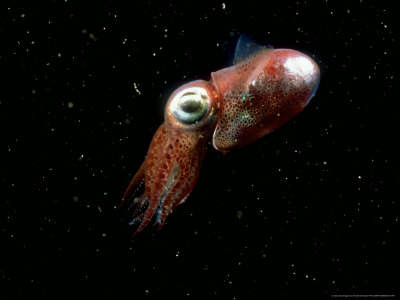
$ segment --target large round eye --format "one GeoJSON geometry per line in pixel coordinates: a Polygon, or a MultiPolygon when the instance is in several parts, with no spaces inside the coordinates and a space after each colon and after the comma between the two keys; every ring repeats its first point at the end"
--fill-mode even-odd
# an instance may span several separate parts
{"type": "Polygon", "coordinates": [[[200,87],[189,87],[184,89],[174,96],[169,105],[170,110],[178,122],[179,122],[185,125],[196,125],[205,118],[208,114],[210,107],[210,100],[206,90],[200,87]]]}

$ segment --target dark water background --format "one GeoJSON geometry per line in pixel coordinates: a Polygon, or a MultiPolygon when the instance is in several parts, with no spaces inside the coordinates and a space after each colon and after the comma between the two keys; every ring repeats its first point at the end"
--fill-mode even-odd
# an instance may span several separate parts
{"type": "Polygon", "coordinates": [[[0,71],[4,77],[0,84],[1,181],[0,216],[1,257],[0,262],[1,298],[15,295],[117,297],[129,296],[134,299],[163,299],[169,295],[178,298],[259,299],[305,295],[399,295],[399,194],[399,98],[395,89],[399,83],[398,63],[399,43],[395,9],[383,1],[287,1],[230,3],[226,1],[181,3],[142,1],[119,2],[109,1],[68,1],[2,2],[0,24],[0,71]],[[120,197],[145,155],[152,135],[163,120],[164,105],[170,93],[182,84],[195,79],[209,79],[211,72],[230,65],[238,36],[244,32],[277,48],[291,48],[307,53],[319,64],[322,73],[320,87],[307,108],[297,118],[263,139],[224,157],[212,150],[207,157],[199,181],[186,203],[175,210],[159,234],[151,227],[131,241],[132,230],[116,211],[120,197]]]}

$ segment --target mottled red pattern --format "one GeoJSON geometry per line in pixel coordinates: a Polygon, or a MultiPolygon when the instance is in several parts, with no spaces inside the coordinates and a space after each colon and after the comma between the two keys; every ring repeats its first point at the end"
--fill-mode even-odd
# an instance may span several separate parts
{"type": "Polygon", "coordinates": [[[166,106],[165,121],[153,137],[146,159],[133,179],[123,197],[122,203],[134,202],[133,223],[139,220],[140,224],[135,233],[142,231],[149,223],[154,216],[159,229],[163,226],[166,218],[176,206],[184,202],[192,191],[198,178],[207,143],[211,141],[216,150],[227,151],[243,146],[260,138],[279,127],[299,113],[307,104],[317,89],[320,75],[318,66],[311,58],[297,51],[285,49],[273,49],[257,46],[257,50],[248,56],[237,61],[234,66],[212,73],[210,82],[196,81],[183,85],[172,94],[166,106]],[[180,116],[185,116],[196,108],[196,104],[183,111],[175,99],[190,98],[197,93],[207,103],[206,114],[193,123],[182,122],[173,110],[180,109],[180,116]],[[141,197],[134,198],[143,180],[145,184],[145,190],[141,197]]]}
{"type": "Polygon", "coordinates": [[[173,130],[163,124],[158,130],[150,146],[146,162],[145,174],[146,188],[146,195],[150,203],[149,207],[144,216],[143,222],[138,229],[139,231],[145,227],[157,209],[161,201],[163,201],[157,221],[160,227],[164,224],[166,218],[173,208],[185,200],[194,187],[200,172],[200,163],[205,153],[205,141],[204,137],[196,132],[185,133],[173,130]]]}
{"type": "Polygon", "coordinates": [[[220,150],[229,150],[241,147],[256,140],[279,127],[298,114],[306,105],[315,91],[319,78],[319,70],[317,65],[309,58],[303,54],[294,50],[282,49],[274,50],[265,48],[265,50],[239,64],[211,74],[218,92],[223,95],[220,115],[213,141],[214,146],[220,150]],[[299,57],[306,59],[315,70],[315,74],[306,82],[303,77],[290,71],[284,64],[291,58],[298,59],[299,57]]]}

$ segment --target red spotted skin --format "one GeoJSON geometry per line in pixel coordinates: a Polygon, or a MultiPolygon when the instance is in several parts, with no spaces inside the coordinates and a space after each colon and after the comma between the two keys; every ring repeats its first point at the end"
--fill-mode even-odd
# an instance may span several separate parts
{"type": "Polygon", "coordinates": [[[199,176],[200,168],[205,152],[206,139],[195,132],[186,133],[169,128],[163,123],[157,131],[151,143],[147,156],[145,170],[145,193],[149,201],[149,206],[144,215],[143,220],[138,229],[140,231],[146,226],[156,212],[159,205],[160,200],[163,201],[158,221],[160,227],[163,225],[168,214],[179,204],[185,200],[192,190],[199,176]],[[166,193],[163,197],[163,192],[166,193]]]}
{"type": "Polygon", "coordinates": [[[222,101],[220,115],[213,139],[213,144],[216,149],[226,151],[241,147],[258,139],[278,128],[299,113],[307,104],[317,88],[319,79],[319,70],[317,65],[308,57],[297,51],[285,49],[272,50],[268,48],[238,65],[212,73],[214,83],[222,101]],[[311,74],[297,70],[303,64],[311,74]]]}
{"type": "Polygon", "coordinates": [[[172,94],[166,106],[165,121],[156,132],[150,145],[146,159],[132,180],[123,197],[120,207],[133,202],[134,210],[132,223],[139,222],[136,233],[142,231],[154,217],[159,229],[163,226],[166,218],[177,206],[185,201],[193,189],[200,173],[201,165],[206,152],[207,144],[212,143],[215,149],[223,152],[244,146],[262,137],[281,126],[302,111],[314,94],[319,84],[320,71],[315,62],[306,55],[294,50],[259,47],[260,50],[228,68],[212,73],[210,82],[196,81],[183,85],[172,94]],[[198,88],[207,95],[210,105],[202,120],[192,125],[184,124],[176,119],[174,101],[187,91],[193,93],[193,88],[198,88]],[[134,198],[142,182],[146,185],[141,197],[134,198]]]}
{"type": "Polygon", "coordinates": [[[154,216],[159,229],[164,225],[166,218],[176,206],[184,202],[192,191],[200,173],[201,165],[206,152],[206,148],[216,124],[216,116],[219,106],[219,99],[214,87],[207,81],[195,81],[184,85],[178,89],[170,96],[165,113],[165,121],[159,128],[153,137],[144,163],[132,180],[123,197],[120,208],[127,202],[134,200],[134,215],[132,223],[140,222],[135,235],[146,227],[154,216]],[[211,103],[207,116],[201,124],[192,126],[188,128],[176,121],[168,108],[171,101],[179,92],[193,86],[204,88],[210,97],[211,103]],[[136,195],[138,188],[144,180],[145,186],[145,191],[139,198],[131,199],[136,195]],[[146,211],[137,213],[143,205],[146,211]]]}

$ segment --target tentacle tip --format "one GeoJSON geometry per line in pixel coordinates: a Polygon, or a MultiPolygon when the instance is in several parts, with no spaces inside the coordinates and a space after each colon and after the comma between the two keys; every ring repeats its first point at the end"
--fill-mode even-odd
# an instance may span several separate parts
{"type": "Polygon", "coordinates": [[[157,217],[156,221],[153,225],[153,226],[157,226],[156,231],[157,232],[159,232],[161,230],[165,223],[166,219],[166,217],[161,214],[158,216],[157,217]]]}
{"type": "Polygon", "coordinates": [[[132,235],[132,239],[133,238],[141,232],[141,231],[145,228],[141,226],[141,224],[143,220],[141,217],[136,217],[132,219],[129,223],[129,225],[134,225],[138,223],[140,223],[139,227],[136,229],[132,235]]]}
{"type": "Polygon", "coordinates": [[[142,230],[136,230],[132,235],[132,239],[138,235],[142,230]]]}
{"type": "Polygon", "coordinates": [[[159,232],[162,228],[164,224],[165,223],[161,223],[159,224],[158,225],[156,231],[159,232]]]}
{"type": "Polygon", "coordinates": [[[119,212],[123,206],[125,202],[125,198],[122,198],[118,206],[117,211],[119,212]]]}

